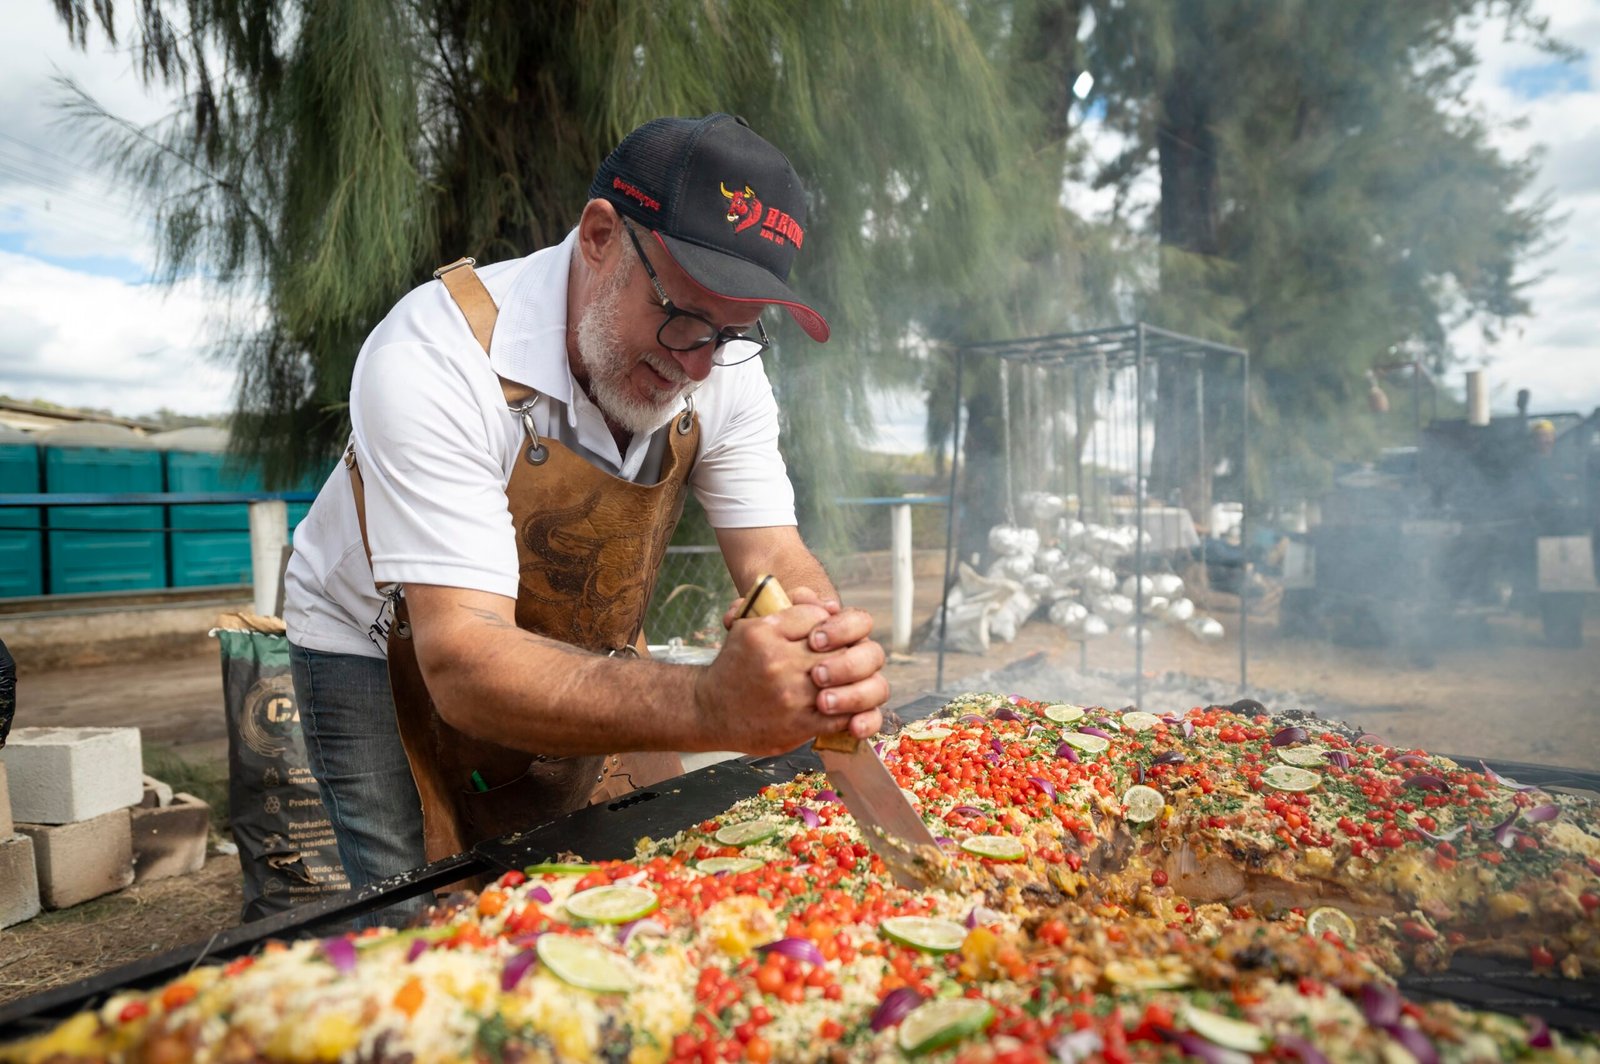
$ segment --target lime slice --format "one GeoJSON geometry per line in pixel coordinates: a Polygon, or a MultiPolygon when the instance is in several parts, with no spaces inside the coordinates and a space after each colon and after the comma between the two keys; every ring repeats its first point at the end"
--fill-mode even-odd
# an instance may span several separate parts
{"type": "Polygon", "coordinates": [[[926,726],[922,727],[910,726],[900,731],[900,738],[916,741],[930,741],[944,738],[953,734],[951,729],[938,726],[926,726]]]}
{"type": "Polygon", "coordinates": [[[1319,745],[1312,744],[1277,748],[1277,755],[1281,761],[1294,766],[1308,768],[1319,766],[1327,763],[1325,756],[1326,748],[1319,745]]]}
{"type": "Polygon", "coordinates": [[[951,920],[917,916],[888,917],[880,923],[880,931],[892,941],[931,953],[944,953],[959,949],[966,938],[967,930],[964,926],[951,920]]]}
{"type": "Polygon", "coordinates": [[[1165,807],[1165,799],[1160,791],[1145,785],[1135,785],[1128,788],[1122,796],[1122,802],[1126,807],[1125,819],[1133,823],[1145,823],[1156,819],[1165,807]]]}
{"type": "Polygon", "coordinates": [[[710,874],[725,872],[732,874],[736,874],[753,871],[763,866],[766,863],[758,859],[745,857],[711,857],[697,862],[696,868],[700,871],[710,874]]]}
{"type": "Polygon", "coordinates": [[[1254,1024],[1190,1006],[1184,1006],[1179,1013],[1179,1020],[1195,1033],[1224,1048],[1252,1054],[1262,1052],[1269,1046],[1265,1032],[1254,1024]]]}
{"type": "Polygon", "coordinates": [[[631,966],[625,959],[594,940],[566,935],[545,933],[539,937],[535,947],[539,960],[556,976],[574,987],[604,993],[627,993],[635,987],[635,980],[631,966]]]}
{"type": "Polygon", "coordinates": [[[920,1055],[949,1046],[983,1031],[993,1019],[994,1010],[987,1002],[977,999],[955,998],[930,1000],[908,1014],[899,1026],[898,1042],[902,1050],[912,1055],[920,1055]]]}
{"type": "Polygon", "coordinates": [[[1085,714],[1084,707],[1063,703],[1057,703],[1045,706],[1042,712],[1046,718],[1058,723],[1070,723],[1082,718],[1085,714]]]}
{"type": "Polygon", "coordinates": [[[582,875],[600,870],[598,865],[586,863],[543,862],[525,866],[524,873],[530,877],[542,875],[582,875]]]}
{"type": "Polygon", "coordinates": [[[768,820],[753,820],[727,825],[720,828],[714,834],[715,840],[723,845],[736,846],[745,846],[771,838],[780,831],[781,825],[776,822],[768,820]]]}
{"type": "Polygon", "coordinates": [[[1026,856],[1026,850],[1021,840],[1011,836],[990,835],[968,837],[959,844],[962,849],[975,855],[997,861],[1020,861],[1026,856]]]}
{"type": "Polygon", "coordinates": [[[1162,722],[1160,716],[1140,711],[1131,711],[1123,714],[1120,719],[1123,728],[1134,731],[1143,731],[1151,729],[1162,722]]]}
{"type": "Polygon", "coordinates": [[[1354,946],[1357,941],[1357,926],[1350,916],[1337,907],[1323,906],[1312,910],[1307,916],[1306,927],[1307,933],[1319,939],[1325,932],[1332,932],[1348,946],[1354,946]]]}
{"type": "Polygon", "coordinates": [[[575,893],[565,903],[566,910],[572,917],[588,922],[608,924],[619,924],[642,918],[658,908],[659,902],[654,892],[641,886],[619,885],[606,885],[575,893]]]}
{"type": "Polygon", "coordinates": [[[1320,784],[1320,778],[1317,774],[1306,769],[1284,764],[1268,767],[1262,774],[1261,778],[1266,784],[1274,789],[1282,791],[1303,792],[1315,789],[1320,784]]]}
{"type": "Polygon", "coordinates": [[[1108,740],[1101,737],[1080,732],[1067,732],[1062,734],[1062,740],[1072,747],[1089,754],[1098,754],[1104,752],[1110,745],[1108,740]]]}

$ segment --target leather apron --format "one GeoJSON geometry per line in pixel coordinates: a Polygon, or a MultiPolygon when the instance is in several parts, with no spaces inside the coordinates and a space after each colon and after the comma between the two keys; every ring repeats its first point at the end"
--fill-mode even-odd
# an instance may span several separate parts
{"type": "MultiPolygon", "coordinates": [[[[518,627],[595,653],[635,655],[644,652],[643,620],[671,534],[681,513],[699,438],[699,423],[691,405],[667,427],[669,442],[657,484],[642,485],[605,473],[557,442],[538,437],[531,415],[535,392],[501,378],[510,407],[521,414],[527,437],[505,490],[516,536],[519,570],[515,617],[518,627]]],[[[427,857],[431,861],[461,852],[478,841],[535,826],[594,801],[603,801],[682,773],[677,754],[656,752],[560,757],[531,754],[463,733],[441,719],[422,681],[403,590],[390,598],[395,608],[386,657],[399,730],[422,803],[427,857]]],[[[497,308],[465,258],[437,272],[487,353],[497,308]]],[[[345,455],[369,561],[363,486],[352,445],[345,455]]]]}

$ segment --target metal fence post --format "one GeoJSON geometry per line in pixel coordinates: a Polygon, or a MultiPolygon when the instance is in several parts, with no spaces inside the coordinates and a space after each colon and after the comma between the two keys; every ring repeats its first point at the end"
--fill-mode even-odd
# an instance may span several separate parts
{"type": "Polygon", "coordinates": [[[277,604],[277,592],[284,549],[289,544],[288,533],[287,504],[283,500],[251,501],[248,511],[251,556],[254,612],[262,616],[271,616],[277,604]]]}

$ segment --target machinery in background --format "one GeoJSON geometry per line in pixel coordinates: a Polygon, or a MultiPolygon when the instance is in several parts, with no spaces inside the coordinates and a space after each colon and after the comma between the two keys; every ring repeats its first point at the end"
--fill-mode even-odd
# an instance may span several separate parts
{"type": "Polygon", "coordinates": [[[1417,447],[1389,450],[1373,467],[1342,475],[1321,502],[1321,521],[1285,559],[1284,630],[1326,636],[1344,645],[1390,645],[1408,652],[1420,665],[1430,662],[1432,649],[1482,638],[1489,616],[1511,610],[1541,616],[1545,641],[1553,646],[1580,647],[1584,612],[1595,583],[1597,533],[1600,529],[1600,412],[1529,415],[1527,391],[1519,392],[1516,415],[1490,418],[1482,378],[1469,374],[1468,417],[1436,420],[1420,430],[1417,447]]]}

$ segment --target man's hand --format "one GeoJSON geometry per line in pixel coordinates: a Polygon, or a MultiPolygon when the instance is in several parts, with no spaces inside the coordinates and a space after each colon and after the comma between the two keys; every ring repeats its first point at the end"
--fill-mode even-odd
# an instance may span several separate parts
{"type": "Polygon", "coordinates": [[[712,733],[724,737],[727,747],[761,755],[783,753],[821,734],[847,731],[861,739],[874,734],[883,723],[877,707],[887,700],[888,685],[878,672],[883,662],[882,649],[865,637],[870,631],[871,619],[859,611],[830,612],[817,602],[799,603],[772,616],[733,621],[721,652],[696,683],[695,701],[712,733]],[[844,648],[828,653],[828,646],[844,648]]]}

